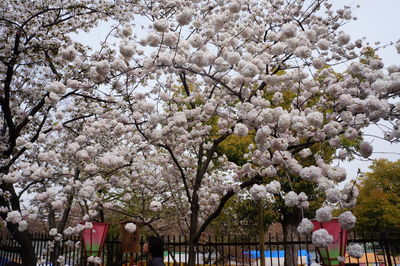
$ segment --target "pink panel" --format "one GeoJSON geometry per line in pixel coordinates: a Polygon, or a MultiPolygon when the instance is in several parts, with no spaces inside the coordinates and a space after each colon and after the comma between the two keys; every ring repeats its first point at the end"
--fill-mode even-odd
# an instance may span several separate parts
{"type": "Polygon", "coordinates": [[[85,229],[82,233],[82,239],[85,256],[99,256],[101,253],[107,233],[108,233],[109,224],[105,223],[99,223],[93,222],[93,228],[91,229],[85,229]]]}
{"type": "Polygon", "coordinates": [[[326,248],[317,248],[318,252],[322,259],[322,265],[345,265],[337,260],[337,256],[345,257],[345,251],[347,244],[347,230],[342,229],[338,220],[338,218],[334,218],[329,222],[321,223],[315,220],[312,220],[314,227],[314,231],[321,229],[327,230],[329,234],[333,236],[333,243],[326,248]]]}

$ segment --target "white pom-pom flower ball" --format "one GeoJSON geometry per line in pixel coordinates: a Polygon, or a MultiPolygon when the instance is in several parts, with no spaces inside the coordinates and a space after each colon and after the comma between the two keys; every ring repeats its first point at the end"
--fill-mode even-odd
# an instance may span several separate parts
{"type": "Polygon", "coordinates": [[[152,201],[150,204],[150,210],[156,212],[160,211],[162,206],[161,207],[161,203],[157,201],[152,201]]]}
{"type": "Polygon", "coordinates": [[[126,231],[130,233],[134,233],[136,231],[137,227],[134,223],[127,223],[124,228],[125,228],[126,231]]]}

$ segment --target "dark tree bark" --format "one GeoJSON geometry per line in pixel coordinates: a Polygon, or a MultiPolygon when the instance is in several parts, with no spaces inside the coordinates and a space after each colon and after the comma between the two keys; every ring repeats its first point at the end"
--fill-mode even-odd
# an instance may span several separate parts
{"type": "MultiPolygon", "coordinates": [[[[35,266],[37,260],[34,249],[33,243],[30,235],[27,230],[20,232],[18,229],[18,224],[14,224],[9,222],[7,225],[7,229],[10,233],[13,238],[20,244],[21,248],[20,257],[21,255],[22,265],[27,266],[35,266]]],[[[8,200],[1,196],[0,197],[0,206],[8,207],[10,204],[13,210],[20,210],[19,198],[16,193],[12,185],[7,185],[3,183],[0,187],[3,191],[10,191],[11,196],[8,200]]],[[[8,214],[3,212],[0,215],[3,220],[6,220],[8,214]]]]}
{"type": "MultiPolygon", "coordinates": [[[[297,234],[297,227],[300,222],[302,217],[301,214],[301,210],[298,208],[293,208],[290,212],[285,214],[283,218],[282,224],[284,236],[284,242],[291,242],[293,239],[297,234]]],[[[297,266],[298,264],[298,250],[299,250],[297,245],[285,245],[285,258],[284,265],[287,266],[297,266]]]]}
{"type": "Polygon", "coordinates": [[[264,221],[263,208],[262,199],[258,199],[260,200],[257,200],[257,205],[258,225],[259,237],[260,255],[260,264],[261,266],[265,266],[265,251],[264,253],[265,248],[264,244],[265,242],[265,238],[264,221]]]}
{"type": "Polygon", "coordinates": [[[14,233],[14,237],[21,246],[21,253],[20,253],[23,266],[35,266],[37,260],[35,252],[33,247],[33,243],[30,235],[27,231],[21,232],[20,233],[16,227],[17,231],[14,233]]]}
{"type": "Polygon", "coordinates": [[[198,215],[199,209],[197,208],[191,208],[192,212],[191,215],[189,233],[189,253],[188,264],[189,266],[193,266],[195,265],[196,255],[196,247],[198,240],[195,236],[196,236],[198,225],[198,215]]]}
{"type": "MultiPolygon", "coordinates": [[[[217,207],[205,220],[199,227],[198,222],[198,212],[199,208],[194,208],[195,212],[192,211],[189,236],[190,234],[189,243],[189,255],[188,266],[195,266],[196,252],[196,246],[201,235],[205,230],[210,223],[220,215],[224,207],[228,200],[234,196],[235,194],[231,189],[222,197],[217,207]]],[[[262,177],[258,175],[244,182],[240,185],[241,189],[245,188],[250,187],[255,184],[258,184],[262,183],[262,177]]]]}

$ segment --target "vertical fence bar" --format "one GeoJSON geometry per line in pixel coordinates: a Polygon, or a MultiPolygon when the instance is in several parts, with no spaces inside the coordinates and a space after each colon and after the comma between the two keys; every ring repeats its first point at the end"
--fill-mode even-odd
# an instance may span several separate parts
{"type": "Polygon", "coordinates": [[[39,233],[38,236],[39,242],[39,246],[38,244],[40,252],[39,255],[40,253],[40,259],[41,261],[44,257],[44,242],[43,244],[44,240],[43,241],[44,237],[43,233],[39,233]]]}
{"type": "Polygon", "coordinates": [[[188,261],[187,246],[187,239],[186,235],[184,236],[184,240],[185,246],[184,244],[185,258],[185,263],[189,262],[188,261]]]}
{"type": "Polygon", "coordinates": [[[81,261],[81,265],[85,265],[85,266],[87,265],[87,261],[85,256],[83,242],[82,244],[82,239],[79,240],[81,240],[80,243],[80,253],[81,261]]]}
{"type": "Polygon", "coordinates": [[[390,255],[391,259],[393,265],[397,265],[396,262],[396,243],[393,241],[391,240],[394,239],[389,236],[394,236],[390,233],[386,233],[386,242],[389,248],[391,256],[390,255]]]}
{"type": "MultiPolygon", "coordinates": [[[[7,238],[5,242],[6,242],[6,246],[13,246],[11,242],[11,234],[10,237],[7,238]]],[[[7,257],[11,259],[12,259],[12,253],[10,251],[6,251],[7,257]]]]}
{"type": "MultiPolygon", "coordinates": [[[[4,238],[5,236],[3,244],[7,247],[8,241],[9,236],[7,232],[5,235],[4,233],[4,238]]],[[[9,253],[8,251],[4,251],[4,255],[7,259],[10,255],[7,253],[9,253]]]]}
{"type": "Polygon", "coordinates": [[[201,242],[199,242],[198,247],[199,257],[200,255],[201,260],[200,260],[202,265],[206,265],[207,261],[207,246],[205,238],[205,236],[201,238],[201,242]]]}
{"type": "MultiPolygon", "coordinates": [[[[298,247],[299,248],[297,254],[298,257],[300,256],[300,262],[302,266],[303,264],[303,254],[301,244],[300,234],[295,234],[297,235],[298,247]]],[[[298,261],[298,260],[297,258],[297,263],[298,261]]]]}
{"type": "Polygon", "coordinates": [[[64,240],[64,245],[66,248],[66,255],[67,255],[69,256],[65,256],[65,263],[69,265],[71,264],[70,262],[72,254],[73,256],[72,250],[72,246],[70,244],[71,242],[67,242],[71,240],[71,237],[67,237],[69,238],[65,240],[64,238],[63,242],[64,240]],[[68,243],[68,245],[66,244],[68,243]]]}
{"type": "MultiPolygon", "coordinates": [[[[356,241],[358,241],[358,238],[355,231],[353,231],[353,236],[356,241]]],[[[359,258],[357,258],[357,263],[360,264],[359,258]]]]}
{"type": "MultiPolygon", "coordinates": [[[[167,245],[166,243],[167,250],[167,254],[168,258],[167,256],[167,262],[169,266],[170,263],[170,255],[172,256],[172,254],[170,254],[170,236],[169,234],[167,237],[167,245]]],[[[165,238],[163,235],[163,240],[165,240],[165,238]]],[[[164,242],[165,244],[165,241],[164,242]]]]}
{"type": "Polygon", "coordinates": [[[254,241],[250,240],[252,246],[254,246],[254,249],[256,253],[256,265],[258,266],[259,264],[259,262],[261,258],[261,252],[259,243],[258,238],[257,236],[254,236],[254,241]],[[258,258],[257,256],[258,254],[258,258]]]}
{"type": "Polygon", "coordinates": [[[248,245],[247,249],[248,247],[248,259],[250,266],[251,264],[251,245],[250,247],[251,237],[249,236],[248,235],[248,239],[247,243],[248,241],[247,247],[248,245]]]}
{"type": "MultiPolygon", "coordinates": [[[[6,243],[7,246],[13,246],[11,240],[11,234],[9,238],[7,238],[6,243]]],[[[12,253],[8,251],[9,252],[5,252],[9,255],[6,257],[10,257],[8,258],[12,259],[12,253]]]]}
{"type": "MultiPolygon", "coordinates": [[[[0,245],[2,246],[5,244],[3,243],[4,241],[5,234],[2,232],[0,232],[0,245]]],[[[0,249],[0,255],[1,257],[5,257],[4,250],[0,249]]]]}
{"type": "MultiPolygon", "coordinates": [[[[298,254],[295,254],[295,245],[293,243],[293,236],[291,232],[290,235],[290,240],[289,247],[291,250],[291,254],[292,252],[293,256],[296,256],[297,262],[295,259],[294,263],[297,263],[298,259],[298,254]]],[[[284,240],[285,242],[289,240],[287,239],[284,240]]],[[[285,251],[286,253],[286,250],[285,251]]]]}
{"type": "Polygon", "coordinates": [[[196,248],[196,252],[195,261],[197,261],[197,264],[200,264],[200,251],[199,253],[200,247],[200,243],[197,239],[196,248]]]}
{"type": "Polygon", "coordinates": [[[217,266],[218,264],[218,256],[219,252],[218,251],[217,241],[217,237],[215,234],[214,239],[214,241],[213,246],[215,250],[215,262],[217,266]]]}
{"type": "MultiPolygon", "coordinates": [[[[15,252],[11,252],[11,257],[14,262],[15,260],[15,255],[16,253],[15,252]]],[[[14,244],[13,241],[14,243],[13,239],[10,239],[10,246],[14,246],[14,244]]]]}
{"type": "Polygon", "coordinates": [[[176,260],[176,246],[177,242],[176,241],[176,237],[174,233],[173,237],[173,241],[172,239],[173,243],[173,254],[170,255],[173,256],[173,265],[175,266],[176,262],[175,264],[176,260]]]}
{"type": "Polygon", "coordinates": [[[272,246],[271,237],[271,233],[268,233],[268,243],[269,251],[270,265],[273,265],[272,256],[272,246]]]}
{"type": "Polygon", "coordinates": [[[261,255],[258,251],[259,251],[259,244],[257,240],[257,236],[253,236],[254,239],[253,240],[251,236],[250,238],[250,242],[249,245],[251,245],[250,251],[254,249],[256,253],[255,265],[259,266],[259,259],[261,255]]]}
{"type": "Polygon", "coordinates": [[[379,257],[377,257],[377,255],[375,247],[375,238],[372,237],[372,232],[370,232],[370,237],[372,241],[371,244],[372,242],[372,246],[374,257],[375,262],[378,262],[379,261],[379,257]]]}
{"type": "Polygon", "coordinates": [[[112,244],[113,236],[111,236],[107,238],[107,241],[105,245],[105,250],[107,251],[107,255],[105,256],[107,260],[107,264],[109,265],[113,265],[111,263],[115,262],[114,261],[115,254],[113,249],[114,247],[113,242],[112,244]]]}
{"type": "Polygon", "coordinates": [[[70,248],[71,256],[70,254],[69,259],[68,264],[70,265],[74,265],[73,263],[75,260],[75,241],[73,236],[71,236],[70,235],[69,240],[73,242],[70,242],[70,248]]]}
{"type": "Polygon", "coordinates": [[[237,239],[237,235],[235,233],[234,238],[234,244],[235,242],[234,247],[235,257],[234,255],[235,259],[235,266],[239,265],[238,264],[238,260],[237,247],[237,243],[238,243],[237,239]]]}
{"type": "Polygon", "coordinates": [[[368,266],[369,264],[368,257],[367,253],[368,255],[366,244],[369,243],[365,241],[365,236],[363,231],[361,234],[361,235],[363,239],[363,245],[366,258],[366,262],[368,266]]]}
{"type": "Polygon", "coordinates": [[[383,235],[383,240],[385,252],[387,257],[387,261],[389,266],[392,266],[391,258],[390,253],[390,249],[388,245],[388,242],[386,232],[384,232],[383,235]]]}
{"type": "Polygon", "coordinates": [[[382,252],[383,258],[385,265],[387,265],[386,254],[384,246],[385,245],[382,238],[382,234],[380,233],[379,232],[378,237],[379,248],[382,252]]]}
{"type": "MultiPolygon", "coordinates": [[[[6,238],[5,239],[4,244],[6,247],[10,245],[9,243],[9,239],[11,236],[7,234],[6,238]]],[[[5,255],[7,258],[11,258],[11,255],[9,251],[5,251],[5,255]]]]}
{"type": "Polygon", "coordinates": [[[208,239],[207,250],[209,261],[210,266],[212,265],[213,257],[212,259],[213,249],[211,235],[208,235],[208,239]]]}
{"type": "MultiPolygon", "coordinates": [[[[12,241],[12,237],[10,234],[10,236],[7,240],[7,246],[14,246],[12,241]]],[[[10,254],[8,255],[13,261],[13,254],[15,253],[13,253],[9,251],[10,252],[6,252],[10,254]]]]}
{"type": "Polygon", "coordinates": [[[242,265],[246,264],[245,263],[245,255],[244,253],[245,249],[243,244],[244,240],[243,241],[243,236],[241,236],[240,239],[241,243],[240,248],[241,251],[242,265]]]}
{"type": "Polygon", "coordinates": [[[42,238],[42,246],[43,250],[42,248],[43,259],[44,259],[47,265],[48,262],[48,257],[49,253],[48,246],[49,248],[48,238],[46,233],[43,233],[41,234],[42,238]]]}
{"type": "Polygon", "coordinates": [[[281,265],[280,260],[280,253],[279,242],[279,238],[277,232],[276,234],[276,244],[277,242],[276,247],[277,251],[278,265],[281,265]]]}
{"type": "MultiPolygon", "coordinates": [[[[0,232],[0,245],[3,246],[4,235],[3,232],[0,232]]],[[[0,255],[1,257],[5,257],[3,253],[3,251],[4,250],[0,249],[0,255]]]]}
{"type": "Polygon", "coordinates": [[[70,241],[73,241],[69,243],[71,244],[70,246],[70,250],[71,254],[68,262],[69,265],[74,265],[73,263],[75,259],[75,241],[73,236],[70,236],[70,241]]]}
{"type": "MultiPolygon", "coordinates": [[[[7,246],[14,246],[11,239],[11,234],[10,237],[7,239],[6,244],[7,242],[7,246]]],[[[9,251],[6,253],[10,254],[7,256],[10,257],[11,261],[13,258],[13,253],[9,251]]]]}
{"type": "Polygon", "coordinates": [[[179,235],[178,238],[179,244],[178,248],[179,256],[179,264],[183,263],[182,262],[181,257],[182,244],[181,235],[179,235]]]}
{"type": "Polygon", "coordinates": [[[144,239],[142,235],[140,237],[140,251],[139,258],[142,264],[143,258],[144,260],[143,255],[143,251],[144,239]]]}
{"type": "Polygon", "coordinates": [[[311,254],[309,249],[308,240],[308,235],[305,235],[305,246],[307,254],[307,265],[308,265],[312,262],[310,261],[311,259],[311,254]]]}
{"type": "MultiPolygon", "coordinates": [[[[13,253],[14,255],[14,260],[17,261],[18,261],[21,253],[19,252],[15,252],[13,253]]],[[[13,246],[19,246],[19,243],[18,245],[15,239],[13,239],[12,243],[13,241],[13,246]]],[[[22,252],[22,249],[21,250],[22,252]]]]}
{"type": "Polygon", "coordinates": [[[232,242],[231,244],[230,234],[228,232],[227,241],[227,246],[228,250],[227,253],[228,265],[231,266],[231,255],[230,251],[231,247],[232,242]]]}
{"type": "MultiPolygon", "coordinates": [[[[394,254],[396,255],[400,253],[400,233],[397,232],[395,235],[395,236],[392,242],[394,245],[395,250],[394,254]]],[[[400,264],[400,260],[399,256],[396,256],[395,259],[395,265],[400,264]]]]}
{"type": "Polygon", "coordinates": [[[225,236],[221,235],[221,245],[220,243],[221,251],[222,265],[224,265],[225,259],[224,244],[224,237],[225,236]]]}
{"type": "Polygon", "coordinates": [[[103,252],[101,252],[101,260],[104,266],[108,254],[107,249],[108,251],[108,245],[110,242],[111,239],[112,241],[112,236],[108,236],[107,234],[106,241],[104,244],[103,248],[103,252]]]}

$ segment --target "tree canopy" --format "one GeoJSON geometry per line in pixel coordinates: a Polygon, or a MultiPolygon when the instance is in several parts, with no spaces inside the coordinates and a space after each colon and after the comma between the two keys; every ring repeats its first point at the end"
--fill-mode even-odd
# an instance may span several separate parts
{"type": "Polygon", "coordinates": [[[353,211],[357,218],[357,229],[362,230],[389,231],[400,231],[400,160],[392,162],[385,159],[374,160],[370,167],[371,171],[366,173],[359,185],[360,194],[358,198],[358,202],[353,211]]]}

